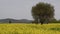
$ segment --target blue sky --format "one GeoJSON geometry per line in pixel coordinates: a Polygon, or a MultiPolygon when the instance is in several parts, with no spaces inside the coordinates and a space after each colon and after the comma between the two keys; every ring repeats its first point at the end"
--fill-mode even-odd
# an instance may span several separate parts
{"type": "Polygon", "coordinates": [[[27,19],[32,20],[33,19],[31,15],[31,10],[32,6],[33,6],[40,2],[44,2],[52,4],[55,8],[54,7],[55,11],[55,17],[56,19],[60,19],[60,0],[0,0],[0,19],[8,18],[21,19],[27,19]]]}

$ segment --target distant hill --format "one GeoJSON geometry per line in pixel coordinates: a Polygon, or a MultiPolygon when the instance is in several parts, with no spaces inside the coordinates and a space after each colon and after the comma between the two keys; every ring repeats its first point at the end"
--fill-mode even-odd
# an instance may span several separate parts
{"type": "Polygon", "coordinates": [[[9,23],[10,20],[12,23],[31,23],[32,21],[33,20],[23,19],[18,20],[14,19],[8,18],[6,19],[0,19],[0,23],[9,23]]]}

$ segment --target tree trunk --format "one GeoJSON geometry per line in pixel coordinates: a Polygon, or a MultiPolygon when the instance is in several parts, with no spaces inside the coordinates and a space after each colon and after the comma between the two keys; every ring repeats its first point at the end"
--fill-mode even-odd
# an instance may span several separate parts
{"type": "Polygon", "coordinates": [[[43,22],[44,24],[44,19],[42,17],[40,21],[42,26],[43,22]]]}
{"type": "Polygon", "coordinates": [[[11,20],[9,20],[9,23],[11,23],[11,20]]]}

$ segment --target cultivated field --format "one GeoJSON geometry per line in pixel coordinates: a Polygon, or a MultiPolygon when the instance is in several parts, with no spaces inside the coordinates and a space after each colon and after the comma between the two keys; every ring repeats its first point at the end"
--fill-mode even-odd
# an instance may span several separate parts
{"type": "Polygon", "coordinates": [[[20,24],[0,24],[0,34],[60,34],[60,24],[59,23],[57,24],[42,24],[44,25],[36,24],[22,24],[18,23],[20,24]]]}

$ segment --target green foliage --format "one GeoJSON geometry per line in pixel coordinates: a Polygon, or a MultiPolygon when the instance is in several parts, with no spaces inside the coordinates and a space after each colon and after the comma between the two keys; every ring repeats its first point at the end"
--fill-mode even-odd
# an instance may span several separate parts
{"type": "MultiPolygon", "coordinates": [[[[50,4],[41,2],[37,4],[35,4],[37,5],[32,7],[32,12],[31,10],[32,14],[32,15],[35,21],[37,21],[38,24],[38,18],[39,20],[39,21],[43,19],[44,20],[44,19],[48,20],[46,21],[51,20],[49,19],[54,18],[54,7],[50,4]]],[[[44,22],[44,21],[43,21],[43,22],[44,22]]]]}
{"type": "Polygon", "coordinates": [[[49,23],[60,23],[60,21],[52,21],[49,23]]]}
{"type": "Polygon", "coordinates": [[[50,28],[50,30],[60,31],[60,28],[50,28]]]}
{"type": "Polygon", "coordinates": [[[60,20],[56,20],[55,18],[51,20],[50,23],[60,23],[60,20]]]}

